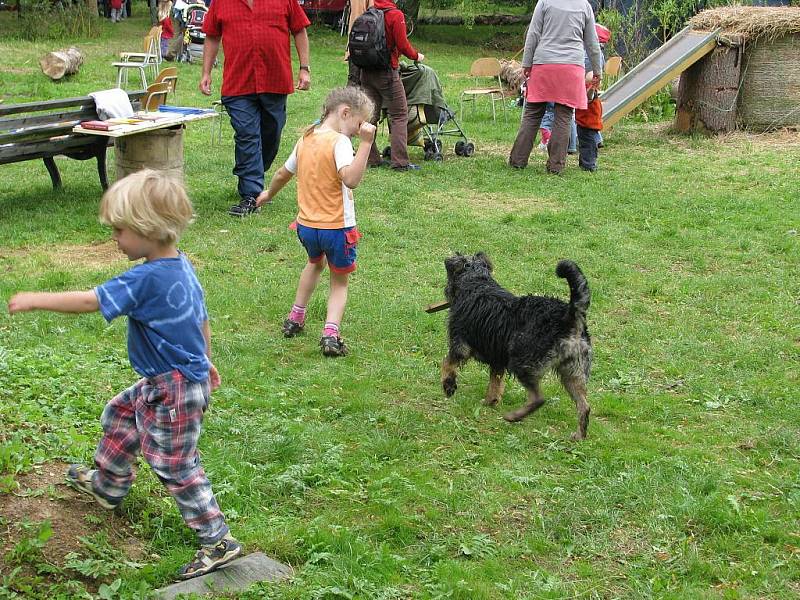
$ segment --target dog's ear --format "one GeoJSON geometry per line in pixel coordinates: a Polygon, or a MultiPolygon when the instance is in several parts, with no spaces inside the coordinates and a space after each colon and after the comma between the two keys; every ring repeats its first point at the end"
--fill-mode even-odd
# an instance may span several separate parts
{"type": "Polygon", "coordinates": [[[460,254],[457,254],[444,260],[444,262],[448,277],[456,276],[464,271],[466,264],[466,258],[460,254]]]}
{"type": "Polygon", "coordinates": [[[479,251],[474,258],[477,262],[483,263],[490,273],[493,272],[493,265],[491,261],[487,255],[482,251],[479,251]]]}

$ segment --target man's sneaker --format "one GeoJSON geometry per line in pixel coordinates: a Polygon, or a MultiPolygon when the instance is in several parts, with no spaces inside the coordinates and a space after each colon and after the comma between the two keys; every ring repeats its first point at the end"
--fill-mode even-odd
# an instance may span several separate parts
{"type": "Polygon", "coordinates": [[[242,552],[242,547],[232,536],[227,536],[212,546],[201,546],[195,555],[194,559],[180,568],[178,577],[184,580],[200,576],[215,570],[230,562],[242,552]]]}
{"type": "Polygon", "coordinates": [[[108,510],[112,510],[121,503],[119,500],[115,501],[102,495],[94,490],[92,481],[95,470],[82,465],[72,464],[69,468],[66,477],[67,483],[72,487],[81,492],[91,496],[99,505],[108,510]]]}
{"type": "Polygon", "coordinates": [[[244,217],[256,212],[260,209],[257,207],[255,198],[248,196],[242,198],[239,204],[233,206],[229,209],[229,213],[231,216],[244,217]]]}
{"type": "Polygon", "coordinates": [[[304,327],[304,323],[299,323],[288,318],[283,322],[282,330],[284,337],[290,338],[295,336],[299,334],[303,331],[304,327]]]}
{"type": "Polygon", "coordinates": [[[334,357],[345,356],[348,350],[342,339],[335,336],[322,336],[320,343],[323,356],[334,357]]]}

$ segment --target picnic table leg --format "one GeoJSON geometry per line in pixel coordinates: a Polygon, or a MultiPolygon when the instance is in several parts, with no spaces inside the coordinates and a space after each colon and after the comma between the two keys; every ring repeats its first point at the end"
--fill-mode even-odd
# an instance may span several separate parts
{"type": "Polygon", "coordinates": [[[60,174],[53,158],[54,157],[44,157],[43,159],[46,167],[51,178],[52,184],[54,189],[58,189],[62,187],[62,183],[61,179],[60,174]]]}

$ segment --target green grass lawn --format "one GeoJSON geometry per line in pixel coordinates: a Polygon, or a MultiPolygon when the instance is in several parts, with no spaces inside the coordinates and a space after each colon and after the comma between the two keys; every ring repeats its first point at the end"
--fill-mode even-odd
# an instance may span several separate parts
{"type": "MultiPolygon", "coordinates": [[[[343,360],[324,360],[317,347],[328,285],[324,283],[310,304],[307,334],[287,341],[279,333],[306,256],[288,226],[296,212],[293,183],[260,215],[234,222],[225,211],[236,198],[231,128],[224,122],[222,143],[215,143],[209,122],[192,123],[186,131],[186,181],[198,216],[180,245],[193,259],[208,295],[215,359],[224,380],[206,417],[201,457],[234,533],[250,551],[260,550],[296,568],[293,583],[259,587],[241,598],[786,598],[800,595],[800,316],[798,229],[800,225],[800,140],[796,133],[695,138],[671,134],[666,123],[623,123],[608,135],[597,174],[583,173],[572,157],[562,178],[546,177],[540,153],[525,172],[504,165],[520,114],[515,107],[494,124],[485,104],[462,123],[478,150],[472,159],[457,158],[448,142],[446,159],[411,174],[369,171],[355,195],[362,240],[342,331],[352,353],[343,360]],[[593,291],[589,319],[596,357],[588,395],[593,411],[587,441],[569,442],[576,421],[573,404],[554,379],[546,379],[547,406],[526,421],[512,425],[501,420],[502,409],[481,406],[488,372],[476,363],[465,367],[454,399],[443,398],[438,367],[446,349],[446,313],[424,314],[423,306],[442,299],[445,256],[480,250],[492,256],[497,280],[516,293],[547,293],[567,298],[568,287],[553,274],[557,260],[570,257],[582,267],[593,291]]],[[[28,314],[12,317],[0,312],[0,494],[25,494],[14,482],[45,462],[91,460],[104,402],[136,379],[126,359],[124,320],[107,325],[99,315],[28,314]]],[[[59,159],[65,188],[54,193],[42,161],[0,166],[0,297],[4,303],[15,290],[89,289],[127,267],[96,218],[100,190],[93,163],[59,159]]],[[[27,43],[0,37],[0,95],[7,103],[74,96],[114,85],[113,55],[134,47],[148,26],[143,17],[105,28],[101,40],[74,40],[88,58],[76,77],[54,84],[39,72],[37,57],[73,41],[27,43]]],[[[171,581],[175,569],[192,556],[195,542],[166,493],[145,465],[122,512],[151,553],[140,569],[113,563],[100,580],[122,580],[116,597],[136,597],[171,581]]],[[[323,95],[346,79],[342,40],[328,30],[314,29],[312,36],[313,91],[292,95],[279,161],[286,157],[302,127],[317,118],[323,95]]],[[[42,560],[35,539],[15,554],[24,571],[1,565],[0,597],[74,597],[88,580],[42,560]]],[[[470,62],[488,51],[494,36],[475,29],[460,41],[423,28],[414,39],[439,74],[449,102],[456,108],[470,62]]],[[[197,90],[200,66],[180,64],[178,103],[208,106],[197,90]]],[[[502,404],[515,408],[525,400],[523,387],[510,381],[502,404]]],[[[0,532],[36,529],[0,516],[0,532]]]]}

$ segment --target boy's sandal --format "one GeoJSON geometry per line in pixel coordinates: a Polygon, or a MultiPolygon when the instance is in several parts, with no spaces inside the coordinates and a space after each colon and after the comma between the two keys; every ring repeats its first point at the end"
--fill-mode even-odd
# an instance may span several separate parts
{"type": "Polygon", "coordinates": [[[215,570],[229,563],[241,553],[242,549],[241,545],[236,540],[231,537],[227,537],[220,540],[215,546],[201,546],[195,555],[194,559],[180,568],[178,578],[185,580],[200,576],[215,570]]]}
{"type": "Polygon", "coordinates": [[[282,326],[282,331],[285,338],[293,337],[299,334],[303,331],[304,327],[304,323],[299,323],[287,318],[284,322],[282,326]]]}
{"type": "Polygon", "coordinates": [[[334,357],[344,356],[349,352],[347,347],[341,338],[333,336],[323,336],[320,341],[323,356],[334,357]]]}
{"type": "Polygon", "coordinates": [[[69,467],[66,478],[67,483],[75,489],[92,497],[99,505],[108,510],[112,510],[119,505],[119,501],[114,502],[95,491],[93,485],[92,481],[94,470],[82,465],[73,464],[69,467]]]}

